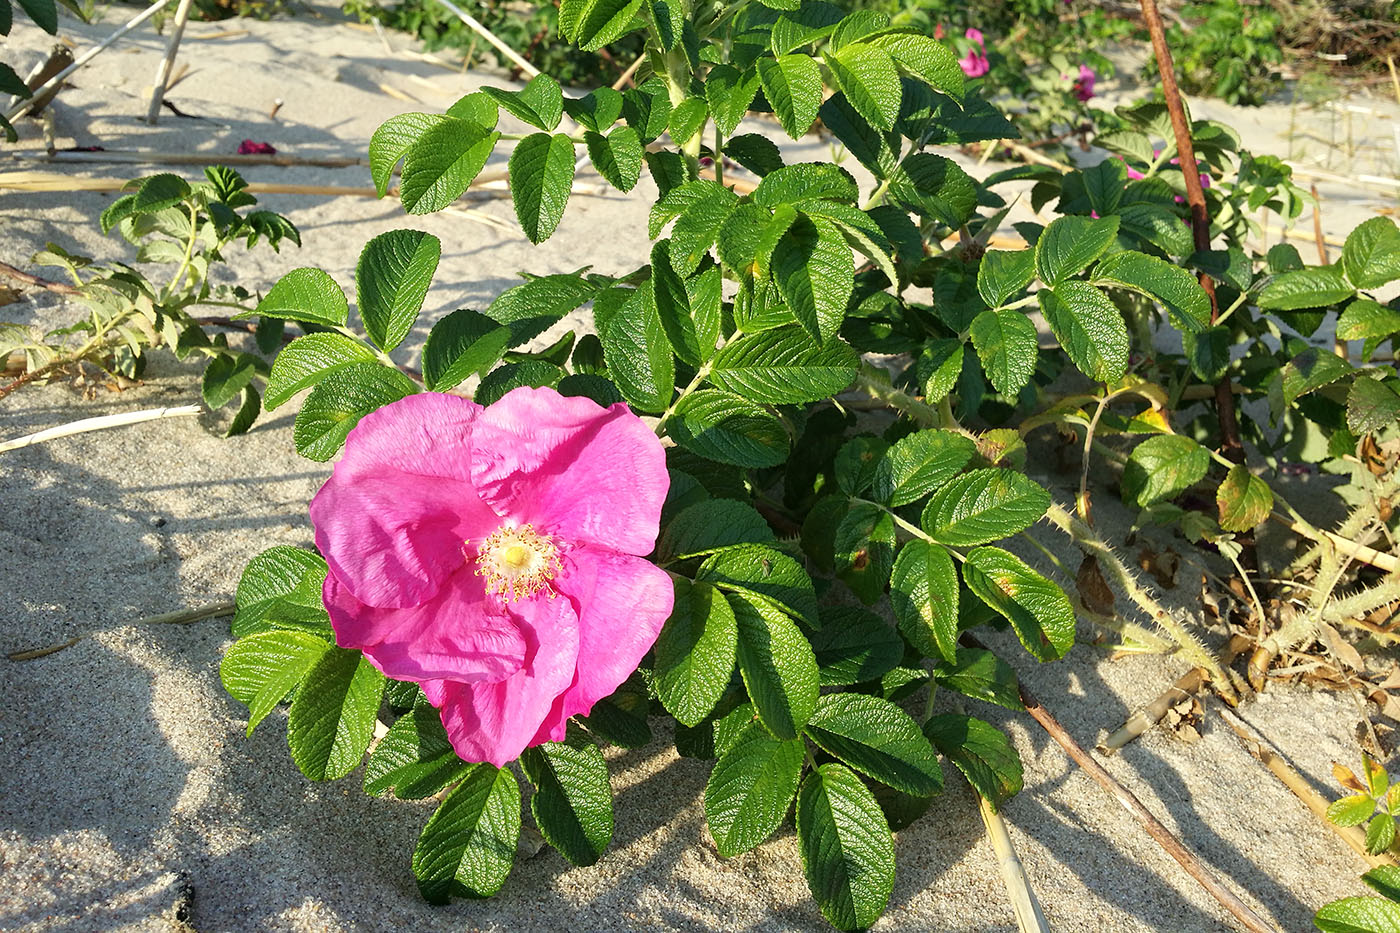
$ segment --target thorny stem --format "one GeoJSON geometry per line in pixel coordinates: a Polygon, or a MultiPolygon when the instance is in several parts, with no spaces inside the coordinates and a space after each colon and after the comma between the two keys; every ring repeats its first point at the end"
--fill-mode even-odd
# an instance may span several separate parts
{"type": "Polygon", "coordinates": [[[1113,582],[1160,627],[1174,640],[1189,662],[1208,671],[1222,694],[1233,701],[1237,696],[1233,683],[1217,658],[1178,620],[1167,610],[1103,540],[1089,527],[1057,503],[1052,502],[1046,516],[1050,523],[1072,539],[1083,552],[1097,559],[1106,576],[1113,582]]]}

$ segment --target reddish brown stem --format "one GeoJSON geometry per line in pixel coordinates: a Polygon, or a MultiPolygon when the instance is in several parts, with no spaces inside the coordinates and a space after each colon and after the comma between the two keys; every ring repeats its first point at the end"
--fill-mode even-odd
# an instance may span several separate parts
{"type": "MultiPolygon", "coordinates": [[[[1210,240],[1209,227],[1210,223],[1189,125],[1175,77],[1172,57],[1166,42],[1164,27],[1155,0],[1140,0],[1143,15],[1150,34],[1184,179],[1195,248],[1200,251],[1209,249],[1210,240]]],[[[1245,458],[1228,374],[1216,384],[1215,396],[1223,454],[1234,462],[1243,463],[1245,458]]],[[[1213,325],[1220,314],[1213,279],[1205,273],[1200,273],[1199,280],[1210,301],[1210,320],[1213,325]]]]}
{"type": "MultiPolygon", "coordinates": [[[[1019,687],[1020,698],[1027,711],[1048,734],[1065,750],[1069,757],[1137,819],[1157,843],[1170,855],[1250,933],[1276,933],[1276,929],[1218,881],[1208,868],[1181,843],[1142,803],[1130,790],[1119,782],[1088,753],[1022,683],[1019,687]]],[[[974,637],[964,632],[961,640],[970,647],[986,648],[974,637]]]]}
{"type": "Polygon", "coordinates": [[[63,283],[43,279],[21,270],[6,263],[0,262],[0,275],[20,283],[61,294],[77,294],[80,290],[74,286],[63,283]]]}

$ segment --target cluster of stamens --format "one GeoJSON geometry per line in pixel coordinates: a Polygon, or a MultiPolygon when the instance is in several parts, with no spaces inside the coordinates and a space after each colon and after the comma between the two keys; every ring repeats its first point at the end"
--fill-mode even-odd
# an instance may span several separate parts
{"type": "Polygon", "coordinates": [[[550,584],[554,576],[562,570],[559,549],[550,536],[535,531],[530,523],[515,527],[501,527],[486,537],[476,549],[476,574],[485,578],[485,589],[506,602],[531,596],[545,589],[551,599],[556,595],[550,584]]]}

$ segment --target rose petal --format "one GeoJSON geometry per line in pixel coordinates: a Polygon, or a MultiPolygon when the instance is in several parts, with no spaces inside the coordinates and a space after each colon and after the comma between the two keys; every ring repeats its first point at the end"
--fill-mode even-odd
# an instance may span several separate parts
{"type": "Polygon", "coordinates": [[[584,546],[566,555],[564,573],[555,581],[557,590],[573,602],[579,613],[578,673],[543,723],[548,732],[537,740],[561,741],[568,718],[589,712],[597,701],[612,694],[636,669],[657,638],[673,607],[674,589],[668,574],[644,559],[584,546]]]}
{"type": "Polygon", "coordinates": [[[652,550],[658,531],[659,513],[669,485],[663,447],[650,429],[621,403],[604,409],[588,398],[560,396],[554,389],[522,387],[508,393],[479,416],[472,430],[472,475],[477,491],[497,512],[577,544],[596,544],[629,554],[644,555],[652,550]]]}
{"type": "Polygon", "coordinates": [[[467,762],[487,761],[501,768],[517,758],[535,738],[560,693],[568,687],[574,675],[578,657],[579,623],[570,600],[541,595],[510,604],[508,608],[526,642],[526,658],[521,668],[503,681],[472,683],[436,680],[425,681],[422,685],[427,700],[440,709],[443,723],[456,753],[467,762]]]}
{"type": "Polygon", "coordinates": [[[413,681],[439,679],[468,682],[504,680],[520,669],[526,654],[526,641],[516,624],[495,600],[486,596],[482,579],[464,568],[447,579],[431,599],[419,606],[391,610],[360,603],[332,573],[327,575],[322,594],[339,646],[361,649],[371,663],[390,678],[413,681]]]}
{"type": "Polygon", "coordinates": [[[500,524],[498,516],[478,498],[470,480],[470,434],[482,407],[459,397],[428,393],[408,396],[368,415],[349,433],[343,456],[309,506],[317,546],[340,581],[360,602],[389,609],[418,605],[432,596],[446,577],[464,564],[463,544],[469,539],[486,536],[500,524]]]}

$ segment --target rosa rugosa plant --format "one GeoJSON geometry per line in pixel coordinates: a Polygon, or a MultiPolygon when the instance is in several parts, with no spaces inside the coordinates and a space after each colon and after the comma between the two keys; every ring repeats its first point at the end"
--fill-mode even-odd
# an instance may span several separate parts
{"type": "MultiPolygon", "coordinates": [[[[1246,360],[1279,352],[1250,308],[1323,279],[1319,297],[1365,313],[1368,354],[1388,338],[1386,309],[1356,290],[1390,275],[1391,234],[1369,229],[1353,251],[1364,271],[1306,272],[1244,254],[1237,242],[1250,209],[1293,210],[1290,184],[1208,120],[1192,126],[1217,209],[1220,250],[1197,249],[1188,226],[1182,174],[1160,104],[1123,108],[1112,160],[1081,170],[1020,166],[978,182],[934,147],[1015,137],[1016,130],[965,85],[957,54],[931,36],[825,3],[657,3],[563,0],[558,17],[562,36],[588,50],[643,30],[648,50],[637,88],[569,97],[546,75],[517,90],[482,89],[440,114],[406,113],[384,123],[369,144],[372,177],[383,193],[401,162],[400,202],[414,215],[449,207],[504,143],[514,210],[529,240],[548,240],[568,204],[580,151],[618,191],[633,191],[645,168],[659,192],[649,216],[650,255],[619,276],[585,271],[528,278],[481,309],[459,309],[433,323],[422,351],[421,384],[386,358],[412,332],[442,254],[437,238],[416,230],[392,230],[367,243],[354,277],[362,339],[341,286],[318,268],[295,269],[272,287],[254,313],[314,326],[276,356],[265,393],[269,410],[307,392],[293,427],[296,449],[317,462],[342,457],[312,509],[319,552],[276,546],[245,568],[222,680],[256,724],[290,696],[286,731],[293,760],[312,780],[342,778],[362,765],[367,793],[442,800],[417,841],[412,869],[427,899],[491,895],[505,883],[523,822],[521,779],[533,786],[527,811],[549,843],[575,865],[596,862],[612,840],[612,800],[603,746],[651,743],[650,716],[670,716],[679,754],[712,762],[704,803],[710,836],[724,858],[757,847],[795,814],[796,840],[820,912],[843,930],[869,926],[883,913],[895,881],[893,833],[925,812],[944,785],[943,758],[995,807],[1021,789],[1022,766],[1007,736],[979,717],[936,706],[939,691],[1020,709],[1012,667],[962,636],[983,624],[1005,628],[1039,662],[1060,659],[1075,643],[1076,608],[1023,534],[1044,517],[1085,551],[1078,577],[1099,584],[1082,614],[1120,632],[1129,647],[1176,645],[1225,692],[1235,681],[1091,529],[1089,454],[1129,461],[1123,492],[1159,509],[1208,480],[1220,505],[1216,538],[1253,530],[1274,504],[1266,481],[1217,453],[1208,411],[1179,433],[1173,403],[1188,391],[1265,378],[1229,352],[1234,340],[1253,340],[1246,360]],[[1074,434],[1085,459],[1075,515],[1025,472],[1028,434],[1049,425],[1074,434]],[[831,162],[789,163],[749,115],[796,139],[819,121],[870,178],[869,191],[831,162]],[[1010,210],[998,187],[1028,181],[1032,204],[1055,219],[1012,224],[1019,248],[988,248],[1010,210]],[[1104,578],[1167,633],[1170,643],[1103,604],[1104,578]],[[539,336],[581,308],[587,321],[543,348],[539,336]],[[1218,308],[1190,269],[1211,269],[1220,283],[1218,308]],[[1182,353],[1154,353],[1153,336],[1173,331],[1182,353]],[[1042,351],[1033,307],[1059,346],[1042,351]],[[531,129],[521,134],[498,129],[501,110],[531,129]],[[1113,446],[1146,437],[1128,456],[1113,446]],[[1046,391],[1062,375],[1071,394],[1046,391]]],[[[1393,376],[1348,364],[1350,384],[1374,402],[1354,429],[1377,430],[1393,401],[1393,376]]]]}

